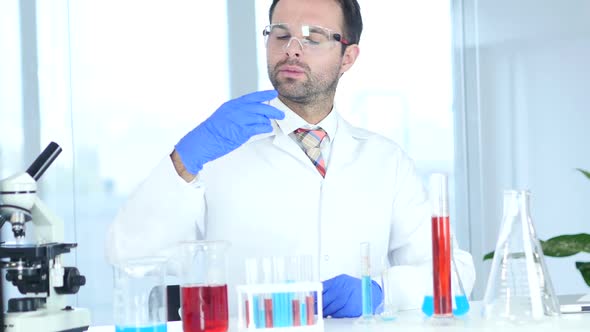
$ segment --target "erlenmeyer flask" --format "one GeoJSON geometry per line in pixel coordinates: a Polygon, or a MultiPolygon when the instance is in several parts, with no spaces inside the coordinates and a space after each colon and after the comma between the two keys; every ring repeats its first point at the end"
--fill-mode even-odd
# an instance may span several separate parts
{"type": "Polygon", "coordinates": [[[484,305],[483,312],[484,318],[496,320],[507,320],[515,322],[540,319],[546,316],[556,316],[560,314],[559,307],[546,266],[542,249],[530,216],[529,205],[530,195],[529,191],[520,191],[510,190],[504,192],[504,198],[503,217],[490,273],[484,298],[484,305]]]}

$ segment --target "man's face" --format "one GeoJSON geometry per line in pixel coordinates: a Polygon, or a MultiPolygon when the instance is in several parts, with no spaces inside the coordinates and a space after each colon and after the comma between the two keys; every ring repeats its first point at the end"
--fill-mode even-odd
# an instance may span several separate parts
{"type": "MultiPolygon", "coordinates": [[[[273,85],[280,95],[290,100],[303,103],[309,102],[327,95],[334,94],[340,75],[350,67],[343,64],[343,59],[347,57],[342,55],[340,43],[333,41],[331,47],[319,52],[307,52],[297,40],[293,39],[284,50],[277,51],[267,47],[268,74],[273,85]]],[[[343,15],[339,4],[333,0],[280,0],[276,6],[272,18],[272,23],[285,23],[290,27],[291,37],[303,39],[301,25],[307,25],[320,26],[329,29],[333,32],[343,35],[343,15]]]]}

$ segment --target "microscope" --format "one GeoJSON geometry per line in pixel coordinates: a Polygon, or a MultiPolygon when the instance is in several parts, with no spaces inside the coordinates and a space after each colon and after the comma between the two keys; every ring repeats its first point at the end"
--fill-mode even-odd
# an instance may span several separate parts
{"type": "Polygon", "coordinates": [[[57,331],[77,332],[87,330],[90,323],[90,314],[87,309],[71,307],[65,303],[67,295],[76,294],[81,286],[85,285],[86,281],[76,267],[66,267],[62,265],[61,255],[68,253],[78,245],[74,243],[63,243],[64,231],[63,221],[53,214],[37,196],[37,182],[46,170],[62,151],[59,145],[52,141],[25,172],[15,175],[0,181],[0,229],[5,222],[10,222],[15,242],[0,242],[0,260],[1,276],[6,272],[6,280],[18,289],[25,297],[9,298],[6,313],[2,312],[4,319],[4,328],[6,332],[57,331]],[[30,220],[34,226],[35,243],[29,243],[25,240],[26,226],[30,220]]]}

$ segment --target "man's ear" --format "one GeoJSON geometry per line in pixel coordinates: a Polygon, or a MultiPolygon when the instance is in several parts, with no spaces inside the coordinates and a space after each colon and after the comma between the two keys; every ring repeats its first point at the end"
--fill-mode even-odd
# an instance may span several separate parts
{"type": "Polygon", "coordinates": [[[358,45],[357,44],[353,44],[346,47],[345,52],[343,55],[342,62],[340,70],[341,75],[352,67],[356,60],[359,55],[360,50],[358,45]]]}

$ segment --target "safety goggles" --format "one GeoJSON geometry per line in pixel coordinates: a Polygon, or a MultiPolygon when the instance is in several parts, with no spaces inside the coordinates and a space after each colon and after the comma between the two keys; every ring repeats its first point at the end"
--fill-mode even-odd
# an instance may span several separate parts
{"type": "Polygon", "coordinates": [[[265,39],[265,43],[268,50],[273,53],[283,53],[289,48],[292,41],[295,40],[299,43],[302,50],[307,53],[312,54],[320,54],[331,49],[339,43],[349,46],[349,41],[344,38],[341,34],[332,31],[326,28],[314,25],[302,25],[294,26],[284,23],[278,23],[265,26],[263,32],[265,39]]]}

